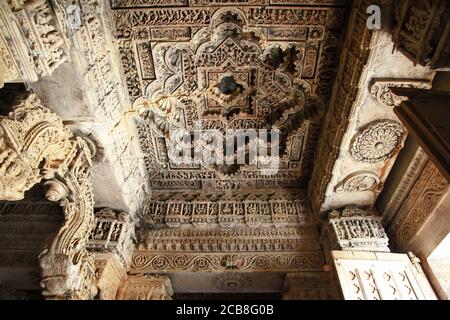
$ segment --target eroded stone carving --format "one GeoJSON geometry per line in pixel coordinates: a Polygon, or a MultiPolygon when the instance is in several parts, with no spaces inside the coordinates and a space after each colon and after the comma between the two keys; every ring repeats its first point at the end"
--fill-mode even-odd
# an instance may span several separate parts
{"type": "Polygon", "coordinates": [[[118,299],[121,300],[171,300],[171,296],[173,295],[173,292],[170,280],[167,276],[159,275],[150,275],[145,275],[129,276],[124,286],[119,294],[118,299]]]}
{"type": "Polygon", "coordinates": [[[341,182],[335,187],[335,193],[346,193],[362,191],[375,191],[381,189],[380,180],[377,175],[372,172],[365,171],[363,172],[359,172],[352,174],[348,176],[341,182]]]}
{"type": "Polygon", "coordinates": [[[3,22],[3,26],[0,30],[0,47],[7,43],[9,54],[5,48],[1,50],[0,61],[0,65],[7,66],[8,74],[2,74],[0,81],[37,81],[39,77],[49,76],[62,64],[71,60],[68,52],[69,44],[65,34],[60,31],[60,27],[49,2],[45,0],[27,1],[13,2],[2,0],[0,8],[0,16],[3,22]]]}
{"type": "Polygon", "coordinates": [[[393,94],[390,88],[395,87],[406,88],[431,89],[431,81],[424,79],[374,79],[369,86],[369,90],[372,96],[377,99],[378,102],[389,107],[399,106],[403,100],[404,102],[407,98],[398,96],[393,94]]]}
{"type": "Polygon", "coordinates": [[[109,208],[105,208],[95,213],[96,220],[95,227],[92,231],[87,244],[88,251],[93,253],[95,261],[97,284],[99,291],[99,297],[103,300],[115,300],[117,293],[122,281],[125,281],[127,272],[131,263],[131,257],[134,247],[134,226],[131,222],[128,214],[124,212],[116,212],[109,208]]]}
{"type": "Polygon", "coordinates": [[[43,295],[52,298],[86,299],[94,297],[96,290],[94,278],[94,263],[85,246],[93,224],[93,199],[91,183],[91,163],[92,151],[84,140],[73,136],[64,126],[60,118],[41,105],[39,100],[35,95],[31,94],[17,102],[9,116],[0,118],[1,136],[1,158],[0,169],[2,173],[0,194],[2,200],[15,200],[22,199],[25,191],[38,182],[45,178],[46,196],[50,201],[59,202],[64,209],[65,221],[51,245],[42,252],[39,259],[42,269],[42,279],[43,295]]]}
{"type": "Polygon", "coordinates": [[[376,163],[387,160],[394,156],[402,147],[405,134],[403,127],[400,123],[390,120],[377,120],[360,129],[353,139],[351,146],[351,154],[356,160],[368,163],[376,163]]]}
{"type": "Polygon", "coordinates": [[[240,227],[266,227],[309,226],[310,222],[301,193],[247,193],[237,194],[233,196],[216,193],[173,193],[154,193],[153,198],[147,203],[143,218],[149,224],[155,227],[162,226],[177,227],[190,225],[199,228],[215,227],[220,226],[225,228],[240,227]]]}
{"type": "Polygon", "coordinates": [[[330,213],[328,223],[322,228],[322,242],[327,249],[332,250],[377,251],[386,252],[390,252],[388,245],[389,241],[381,221],[381,217],[375,216],[373,212],[353,207],[348,207],[340,211],[336,210],[330,213]]]}

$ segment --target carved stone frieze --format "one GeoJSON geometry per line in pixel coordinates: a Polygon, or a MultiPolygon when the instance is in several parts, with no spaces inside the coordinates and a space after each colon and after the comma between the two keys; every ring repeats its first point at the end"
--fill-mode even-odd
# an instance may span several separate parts
{"type": "Polygon", "coordinates": [[[49,2],[45,0],[28,1],[10,1],[2,0],[0,3],[0,16],[2,22],[0,26],[0,65],[5,73],[2,72],[0,83],[10,81],[36,81],[42,77],[49,76],[62,64],[71,60],[68,52],[69,44],[65,34],[61,31],[61,27],[49,2]]]}
{"type": "Polygon", "coordinates": [[[333,170],[341,149],[341,145],[348,127],[349,121],[349,116],[357,99],[358,93],[365,68],[368,62],[376,34],[374,31],[367,28],[367,9],[369,5],[377,4],[372,1],[354,1],[352,7],[352,12],[348,22],[352,27],[347,32],[345,43],[341,56],[340,65],[336,78],[335,89],[331,97],[315,156],[313,171],[309,183],[308,194],[313,212],[318,214],[321,212],[323,203],[326,198],[326,193],[333,176],[333,170]]]}
{"type": "Polygon", "coordinates": [[[134,253],[132,263],[131,273],[153,273],[176,272],[252,272],[287,272],[310,271],[318,271],[322,270],[324,263],[324,257],[322,251],[286,252],[265,252],[259,253],[251,252],[239,253],[235,252],[231,253],[174,253],[169,253],[138,251],[134,253]]]}
{"type": "Polygon", "coordinates": [[[290,226],[311,226],[310,217],[306,210],[305,201],[302,197],[302,192],[292,193],[244,193],[233,195],[225,195],[217,193],[194,193],[190,192],[166,193],[153,193],[153,198],[148,200],[143,216],[144,221],[149,225],[155,227],[166,226],[170,227],[193,226],[197,228],[220,227],[228,228],[237,227],[273,227],[280,228],[290,226]]]}
{"type": "MultiPolygon", "coordinates": [[[[52,5],[54,16],[70,43],[72,63],[63,67],[61,72],[54,76],[60,81],[69,73],[77,77],[77,83],[66,87],[73,88],[77,92],[82,93],[83,113],[89,120],[78,121],[81,110],[61,110],[66,118],[78,119],[71,124],[73,129],[79,130],[95,137],[104,147],[102,152],[107,164],[101,164],[108,166],[112,176],[105,177],[106,180],[112,180],[122,187],[122,193],[117,195],[120,199],[111,204],[104,200],[104,195],[100,192],[96,199],[103,205],[124,208],[133,218],[137,211],[142,210],[141,203],[148,191],[147,175],[138,144],[134,138],[136,134],[134,122],[128,119],[130,105],[125,82],[122,78],[120,63],[115,42],[113,41],[108,1],[92,0],[53,0],[52,5]]],[[[37,90],[45,91],[46,79],[35,85],[37,90]]],[[[60,110],[56,104],[50,107],[60,110]]]]}
{"type": "Polygon", "coordinates": [[[318,241],[318,231],[313,227],[298,227],[296,228],[269,228],[223,229],[223,228],[199,230],[200,229],[180,229],[168,228],[143,230],[139,230],[138,234],[139,244],[137,248],[139,250],[166,252],[249,252],[256,251],[260,252],[269,251],[293,251],[316,250],[320,249],[318,241]]]}
{"type": "Polygon", "coordinates": [[[389,240],[381,222],[381,217],[376,217],[372,211],[364,210],[354,207],[348,207],[342,210],[336,210],[330,213],[328,222],[323,226],[322,233],[322,243],[327,250],[342,250],[390,252],[388,246],[389,240]]]}
{"type": "Polygon", "coordinates": [[[376,163],[388,160],[396,154],[402,147],[406,135],[402,124],[391,120],[377,120],[360,129],[353,139],[351,146],[351,154],[356,160],[368,163],[376,163]]]}
{"type": "Polygon", "coordinates": [[[118,300],[171,300],[171,296],[173,295],[173,291],[170,280],[167,276],[159,275],[150,275],[145,275],[129,276],[118,295],[118,300]]]}
{"type": "Polygon", "coordinates": [[[51,201],[58,202],[63,208],[65,220],[52,243],[41,254],[39,259],[42,270],[42,279],[43,295],[52,298],[87,299],[92,298],[96,291],[94,279],[94,265],[92,257],[86,250],[86,241],[94,225],[93,206],[94,206],[91,182],[91,159],[93,151],[87,142],[78,137],[74,137],[64,126],[61,119],[43,106],[35,95],[31,94],[17,101],[8,117],[0,117],[0,147],[1,157],[0,170],[2,174],[0,186],[0,200],[18,200],[23,198],[24,192],[43,179],[45,180],[46,198],[51,201]]]}
{"type": "Polygon", "coordinates": [[[408,196],[403,203],[393,221],[389,227],[389,234],[396,247],[403,250],[407,250],[412,241],[429,217],[439,205],[440,201],[450,191],[449,183],[432,161],[428,161],[419,177],[410,191],[408,196]]]}

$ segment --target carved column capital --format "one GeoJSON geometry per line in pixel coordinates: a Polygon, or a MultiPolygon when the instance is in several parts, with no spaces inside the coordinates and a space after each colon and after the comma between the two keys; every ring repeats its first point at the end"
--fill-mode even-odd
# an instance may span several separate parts
{"type": "Polygon", "coordinates": [[[372,211],[360,209],[356,207],[346,207],[345,209],[332,211],[329,215],[327,222],[323,225],[321,238],[323,246],[328,250],[374,251],[381,252],[390,252],[388,245],[389,241],[381,221],[381,217],[376,216],[372,211]]]}
{"type": "Polygon", "coordinates": [[[134,226],[128,214],[124,212],[117,212],[107,207],[96,212],[95,216],[96,218],[95,227],[92,231],[87,244],[87,248],[89,252],[93,253],[96,269],[96,275],[98,283],[99,293],[100,300],[111,300],[115,299],[121,282],[126,281],[127,273],[131,263],[131,257],[133,252],[135,236],[134,231],[134,226]]]}
{"type": "Polygon", "coordinates": [[[123,300],[171,300],[171,296],[173,295],[173,292],[170,279],[166,276],[162,275],[141,275],[137,276],[129,276],[128,279],[122,288],[118,296],[118,299],[123,300]]]}

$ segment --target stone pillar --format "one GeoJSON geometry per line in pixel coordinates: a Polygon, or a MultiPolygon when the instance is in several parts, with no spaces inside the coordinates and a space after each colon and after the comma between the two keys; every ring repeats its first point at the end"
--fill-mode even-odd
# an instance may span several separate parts
{"type": "Polygon", "coordinates": [[[117,213],[111,209],[105,208],[95,213],[96,219],[96,225],[91,234],[87,246],[88,251],[93,253],[96,270],[97,284],[99,291],[99,298],[102,300],[114,300],[121,283],[127,280],[127,272],[131,263],[131,257],[134,246],[134,226],[131,222],[128,214],[124,212],[117,213]]]}
{"type": "Polygon", "coordinates": [[[161,275],[142,275],[132,276],[130,275],[127,280],[123,285],[118,294],[117,299],[120,300],[171,300],[171,296],[173,295],[173,292],[170,280],[167,276],[161,275]]]}
{"type": "Polygon", "coordinates": [[[321,238],[328,264],[334,271],[343,297],[347,300],[421,300],[436,299],[436,296],[421,267],[418,260],[412,253],[406,254],[391,254],[388,246],[389,240],[379,217],[374,211],[361,209],[356,207],[347,207],[341,210],[335,210],[330,213],[327,222],[323,225],[321,238]]]}

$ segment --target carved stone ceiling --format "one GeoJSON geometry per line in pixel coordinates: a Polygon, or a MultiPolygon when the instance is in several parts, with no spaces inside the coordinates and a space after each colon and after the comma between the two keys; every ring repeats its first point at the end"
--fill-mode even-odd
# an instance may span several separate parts
{"type": "Polygon", "coordinates": [[[137,122],[140,143],[153,189],[240,189],[272,187],[305,187],[311,172],[312,161],[320,129],[320,123],[326,107],[338,62],[339,42],[345,31],[346,0],[216,0],[212,1],[196,0],[112,0],[112,15],[125,78],[135,111],[140,110],[141,116],[137,122]],[[169,159],[170,131],[178,128],[189,130],[208,129],[223,134],[229,129],[276,129],[280,131],[281,153],[278,173],[268,176],[262,174],[260,162],[236,166],[179,165],[169,159]]]}

